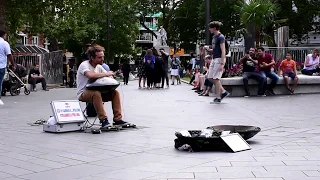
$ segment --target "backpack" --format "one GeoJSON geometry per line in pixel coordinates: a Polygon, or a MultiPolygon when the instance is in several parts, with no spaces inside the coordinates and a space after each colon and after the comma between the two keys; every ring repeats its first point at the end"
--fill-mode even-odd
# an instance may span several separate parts
{"type": "Polygon", "coordinates": [[[226,55],[230,54],[229,53],[230,47],[229,43],[225,40],[225,47],[226,55]]]}
{"type": "MultiPolygon", "coordinates": [[[[229,53],[230,47],[229,43],[225,40],[225,47],[226,55],[230,54],[229,53]]],[[[219,37],[221,34],[220,32],[219,37]]]]}
{"type": "Polygon", "coordinates": [[[97,113],[92,103],[87,103],[87,107],[86,112],[88,117],[96,117],[97,115],[97,113]]]}
{"type": "Polygon", "coordinates": [[[201,63],[200,59],[196,59],[195,61],[195,65],[200,65],[200,61],[201,63]]]}

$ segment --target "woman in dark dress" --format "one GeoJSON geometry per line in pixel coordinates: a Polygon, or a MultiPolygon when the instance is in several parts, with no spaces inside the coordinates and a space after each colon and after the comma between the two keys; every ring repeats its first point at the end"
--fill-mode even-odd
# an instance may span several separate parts
{"type": "Polygon", "coordinates": [[[130,64],[129,64],[127,59],[125,59],[123,64],[122,66],[122,70],[124,78],[123,79],[124,85],[128,85],[129,77],[129,75],[131,71],[130,64]]]}
{"type": "Polygon", "coordinates": [[[155,55],[154,57],[153,53],[151,49],[148,49],[146,55],[144,59],[145,59],[146,75],[147,79],[147,83],[148,89],[152,89],[153,87],[154,81],[154,77],[155,67],[154,69],[155,61],[155,55]]]}
{"type": "Polygon", "coordinates": [[[145,58],[144,58],[146,54],[146,51],[142,51],[141,56],[139,62],[138,70],[139,84],[139,90],[141,87],[141,81],[143,78],[143,88],[145,88],[146,78],[146,73],[145,58]]]}

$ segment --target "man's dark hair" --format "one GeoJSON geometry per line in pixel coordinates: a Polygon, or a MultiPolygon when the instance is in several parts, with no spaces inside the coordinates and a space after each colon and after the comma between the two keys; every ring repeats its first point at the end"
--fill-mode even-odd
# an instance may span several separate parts
{"type": "Polygon", "coordinates": [[[289,51],[285,54],[288,54],[292,56],[292,52],[290,51],[289,51]]]}
{"type": "Polygon", "coordinates": [[[101,46],[99,45],[91,45],[93,46],[89,47],[88,52],[89,56],[95,58],[96,56],[96,52],[102,52],[106,50],[101,46]]]}
{"type": "Polygon", "coordinates": [[[223,24],[221,22],[217,21],[213,21],[209,23],[209,28],[216,28],[216,30],[220,30],[220,29],[223,24]]]}
{"type": "Polygon", "coordinates": [[[2,30],[1,28],[0,31],[0,37],[3,37],[6,33],[6,31],[2,30]]]}
{"type": "Polygon", "coordinates": [[[257,50],[265,51],[266,50],[262,47],[258,47],[257,50]]]}

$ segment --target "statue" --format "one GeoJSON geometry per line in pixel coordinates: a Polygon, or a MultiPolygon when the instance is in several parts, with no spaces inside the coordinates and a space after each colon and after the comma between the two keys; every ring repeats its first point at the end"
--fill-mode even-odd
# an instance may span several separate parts
{"type": "Polygon", "coordinates": [[[167,33],[165,29],[164,30],[163,26],[160,26],[160,30],[159,28],[158,32],[160,36],[160,38],[158,38],[158,41],[160,41],[160,44],[163,46],[167,46],[167,41],[166,43],[167,39],[167,33]]]}

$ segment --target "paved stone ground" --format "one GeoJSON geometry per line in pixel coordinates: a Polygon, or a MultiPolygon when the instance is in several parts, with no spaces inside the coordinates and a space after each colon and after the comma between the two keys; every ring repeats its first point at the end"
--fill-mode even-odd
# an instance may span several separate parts
{"type": "MultiPolygon", "coordinates": [[[[41,126],[31,126],[27,124],[42,118],[46,119],[52,114],[49,104],[51,100],[74,99],[76,91],[72,89],[54,89],[48,92],[36,92],[28,96],[22,95],[13,97],[9,96],[3,97],[6,106],[0,107],[1,118],[0,133],[0,180],[6,180],[28,179],[33,180],[54,180],[58,179],[69,180],[73,179],[86,180],[119,180],[154,179],[161,180],[168,179],[225,180],[229,179],[246,180],[320,180],[320,129],[318,100],[320,95],[306,95],[282,96],[259,98],[228,98],[219,105],[209,104],[213,97],[199,97],[191,91],[191,87],[185,84],[172,87],[168,90],[138,90],[134,81],[127,86],[118,87],[122,97],[125,120],[147,128],[136,130],[104,133],[99,135],[88,133],[74,133],[54,134],[44,133],[41,126]],[[211,125],[220,124],[246,124],[260,126],[263,131],[249,141],[252,150],[237,153],[223,152],[207,152],[195,153],[181,152],[174,149],[175,131],[187,129],[201,129],[211,125]]],[[[109,115],[110,113],[110,104],[106,103],[109,115]]]]}

